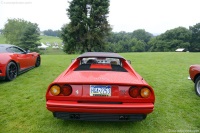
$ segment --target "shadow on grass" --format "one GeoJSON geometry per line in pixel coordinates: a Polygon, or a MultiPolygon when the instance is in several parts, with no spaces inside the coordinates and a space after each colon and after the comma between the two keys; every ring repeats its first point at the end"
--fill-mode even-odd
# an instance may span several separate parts
{"type": "Polygon", "coordinates": [[[127,122],[121,121],[118,122],[114,121],[116,122],[110,121],[112,122],[105,121],[107,122],[101,121],[63,121],[61,122],[60,120],[60,124],[63,126],[67,126],[70,127],[76,125],[75,128],[76,129],[88,131],[86,132],[100,132],[98,131],[112,132],[114,131],[123,132],[121,131],[125,132],[130,129],[131,126],[132,128],[140,124],[140,122],[127,122]],[[81,126],[81,129],[80,128],[81,126]]]}
{"type": "Polygon", "coordinates": [[[0,84],[5,84],[10,82],[11,81],[1,80],[0,79],[0,84]]]}

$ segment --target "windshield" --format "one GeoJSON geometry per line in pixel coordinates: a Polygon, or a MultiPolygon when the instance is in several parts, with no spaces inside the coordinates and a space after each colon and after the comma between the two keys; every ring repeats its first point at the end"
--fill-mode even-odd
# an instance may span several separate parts
{"type": "Polygon", "coordinates": [[[108,64],[117,65],[121,65],[120,59],[116,58],[82,58],[81,63],[82,64],[108,64]]]}
{"type": "Polygon", "coordinates": [[[97,57],[95,58],[82,58],[80,64],[75,70],[76,71],[112,71],[127,72],[127,70],[123,68],[121,63],[120,59],[116,58],[101,58],[103,57],[99,58],[97,57]]]}

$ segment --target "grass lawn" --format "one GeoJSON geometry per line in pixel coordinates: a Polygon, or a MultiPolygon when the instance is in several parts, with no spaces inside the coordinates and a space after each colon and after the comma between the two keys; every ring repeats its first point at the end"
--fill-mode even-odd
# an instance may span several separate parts
{"type": "Polygon", "coordinates": [[[45,44],[48,42],[48,43],[52,44],[56,42],[57,43],[61,44],[62,42],[62,40],[58,37],[50,36],[46,36],[44,35],[39,37],[42,39],[39,41],[45,44]]]}
{"type": "Polygon", "coordinates": [[[195,94],[193,82],[187,79],[189,66],[192,64],[200,64],[200,53],[176,53],[170,52],[168,53],[121,53],[125,58],[131,60],[132,65],[135,69],[154,89],[156,97],[155,108],[153,113],[149,114],[146,119],[140,122],[98,122],[76,121],[64,121],[53,117],[51,112],[48,111],[45,106],[45,94],[48,86],[59,74],[67,68],[73,58],[77,57],[79,55],[42,55],[42,63],[40,67],[31,70],[17,77],[14,81],[10,82],[0,81],[0,99],[1,103],[0,108],[0,133],[5,133],[9,132],[14,133],[18,132],[51,133],[64,133],[68,132],[71,133],[75,132],[86,133],[102,133],[106,132],[117,133],[128,133],[132,132],[143,133],[177,132],[200,132],[200,98],[195,94]]]}

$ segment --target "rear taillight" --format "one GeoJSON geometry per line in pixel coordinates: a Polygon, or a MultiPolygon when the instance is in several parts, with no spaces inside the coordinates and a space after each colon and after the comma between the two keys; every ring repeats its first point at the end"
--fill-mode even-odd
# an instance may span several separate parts
{"type": "Polygon", "coordinates": [[[145,87],[137,87],[133,86],[131,87],[130,87],[129,91],[129,95],[134,98],[149,98],[151,94],[151,92],[149,88],[145,87]]]}
{"type": "Polygon", "coordinates": [[[135,87],[131,87],[129,90],[129,92],[130,96],[134,98],[138,97],[139,93],[139,88],[135,87]]]}
{"type": "Polygon", "coordinates": [[[51,86],[50,91],[52,95],[56,96],[60,94],[60,89],[61,91],[60,86],[56,85],[52,85],[54,86],[51,86]]]}
{"type": "Polygon", "coordinates": [[[145,87],[140,90],[140,94],[143,98],[147,98],[150,97],[151,93],[150,89],[146,87],[145,87]]]}
{"type": "Polygon", "coordinates": [[[62,86],[62,87],[61,91],[62,89],[61,93],[66,96],[68,96],[72,93],[72,89],[70,85],[66,85],[62,86]]]}
{"type": "Polygon", "coordinates": [[[52,85],[50,89],[50,93],[55,96],[69,96],[72,92],[72,87],[69,85],[52,85]]]}

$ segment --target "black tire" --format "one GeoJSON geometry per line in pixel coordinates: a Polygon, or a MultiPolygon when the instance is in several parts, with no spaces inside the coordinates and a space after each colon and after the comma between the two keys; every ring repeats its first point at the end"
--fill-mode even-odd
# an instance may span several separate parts
{"type": "Polygon", "coordinates": [[[14,80],[17,76],[18,70],[17,65],[13,62],[9,62],[6,68],[6,80],[10,81],[14,80]]]}
{"type": "Polygon", "coordinates": [[[36,60],[35,67],[39,67],[41,63],[41,59],[39,55],[36,60]]]}
{"type": "Polygon", "coordinates": [[[195,81],[195,91],[198,96],[200,96],[200,75],[195,81]]]}

